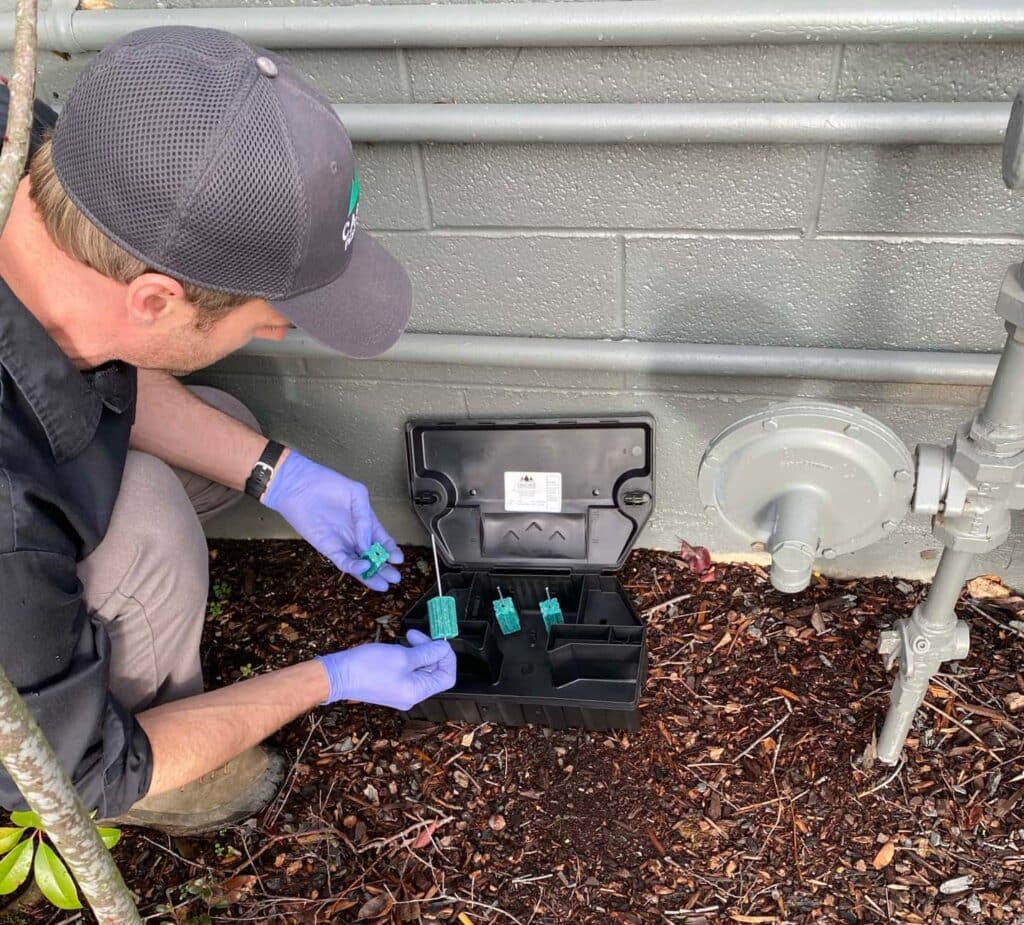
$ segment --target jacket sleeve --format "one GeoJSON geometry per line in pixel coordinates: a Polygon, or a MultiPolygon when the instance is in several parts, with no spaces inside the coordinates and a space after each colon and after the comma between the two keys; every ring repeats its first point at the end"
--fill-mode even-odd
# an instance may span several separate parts
{"type": "MultiPolygon", "coordinates": [[[[149,742],[139,723],[112,698],[108,690],[111,644],[102,624],[89,617],[84,604],[75,561],[70,556],[44,551],[16,551],[0,554],[0,661],[10,680],[16,685],[89,809],[97,811],[99,818],[110,818],[125,811],[147,792],[151,778],[152,756],[149,742]]],[[[25,802],[9,777],[0,768],[0,804],[9,809],[25,808],[25,802]]]]}

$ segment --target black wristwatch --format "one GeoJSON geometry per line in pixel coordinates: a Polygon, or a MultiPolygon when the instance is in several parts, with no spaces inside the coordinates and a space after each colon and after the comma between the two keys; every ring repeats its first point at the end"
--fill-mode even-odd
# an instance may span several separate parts
{"type": "Polygon", "coordinates": [[[280,443],[270,440],[267,444],[259,459],[253,468],[245,484],[245,493],[260,500],[274,473],[275,468],[286,448],[280,443]]]}

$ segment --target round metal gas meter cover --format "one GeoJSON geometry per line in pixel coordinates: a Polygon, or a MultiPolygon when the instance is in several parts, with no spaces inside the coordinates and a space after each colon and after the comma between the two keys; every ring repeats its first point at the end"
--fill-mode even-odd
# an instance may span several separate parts
{"type": "Polygon", "coordinates": [[[803,402],[780,404],[734,423],[713,439],[700,465],[699,490],[704,506],[716,510],[733,529],[751,541],[768,543],[774,525],[776,504],[782,497],[812,493],[818,498],[819,549],[829,557],[866,547],[889,533],[908,513],[914,486],[914,459],[902,441],[887,427],[858,409],[824,403],[803,402]]]}

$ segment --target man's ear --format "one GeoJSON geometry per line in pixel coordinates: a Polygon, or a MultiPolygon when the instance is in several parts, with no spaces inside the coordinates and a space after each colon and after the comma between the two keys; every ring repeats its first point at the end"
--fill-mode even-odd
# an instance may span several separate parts
{"type": "Polygon", "coordinates": [[[179,282],[168,276],[156,272],[143,274],[128,283],[125,299],[125,304],[129,319],[132,323],[142,325],[151,325],[165,320],[177,310],[179,310],[184,299],[184,289],[179,282]]]}

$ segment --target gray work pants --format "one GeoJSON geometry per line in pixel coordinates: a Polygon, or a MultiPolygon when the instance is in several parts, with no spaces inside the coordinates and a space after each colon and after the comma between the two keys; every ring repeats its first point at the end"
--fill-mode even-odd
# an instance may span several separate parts
{"type": "MultiPolygon", "coordinates": [[[[157,704],[203,692],[199,647],[206,611],[209,579],[207,546],[200,523],[240,500],[241,493],[196,475],[173,468],[151,455],[132,450],[128,454],[122,482],[106,535],[93,552],[78,565],[87,609],[105,624],[112,643],[111,694],[133,714],[157,704]]],[[[258,429],[252,414],[237,399],[213,388],[191,387],[191,391],[207,403],[258,429]]]]}

